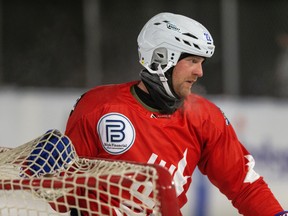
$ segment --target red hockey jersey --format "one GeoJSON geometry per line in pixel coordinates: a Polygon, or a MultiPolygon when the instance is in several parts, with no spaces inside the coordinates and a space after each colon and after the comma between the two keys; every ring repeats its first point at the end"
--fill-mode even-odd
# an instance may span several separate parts
{"type": "Polygon", "coordinates": [[[132,161],[157,164],[167,167],[175,182],[180,208],[187,202],[186,193],[190,185],[193,172],[197,165],[202,173],[208,176],[209,180],[222,192],[243,215],[263,215],[271,216],[283,210],[262,178],[253,170],[254,162],[253,158],[239,141],[229,121],[217,106],[200,96],[192,94],[186,99],[182,107],[170,115],[163,115],[142,103],[133,90],[133,86],[138,82],[132,82],[124,84],[101,86],[93,89],[84,94],[77,103],[69,118],[65,132],[73,142],[79,156],[132,161]]]}

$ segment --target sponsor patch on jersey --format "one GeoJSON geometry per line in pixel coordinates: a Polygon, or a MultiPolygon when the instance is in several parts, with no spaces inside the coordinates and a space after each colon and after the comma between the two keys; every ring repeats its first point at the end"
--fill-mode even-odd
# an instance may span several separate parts
{"type": "Polygon", "coordinates": [[[97,125],[97,131],[103,147],[105,151],[109,153],[110,154],[117,155],[121,154],[125,152],[131,148],[135,140],[135,131],[134,127],[128,118],[122,114],[118,113],[108,113],[100,118],[97,125]]]}

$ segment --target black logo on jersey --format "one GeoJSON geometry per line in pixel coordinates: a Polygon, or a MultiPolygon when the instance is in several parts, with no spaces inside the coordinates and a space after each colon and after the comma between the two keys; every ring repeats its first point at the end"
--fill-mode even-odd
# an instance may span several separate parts
{"type": "Polygon", "coordinates": [[[127,117],[122,114],[118,113],[109,113],[103,116],[102,116],[97,125],[97,131],[103,147],[105,151],[109,153],[110,154],[116,155],[121,154],[125,152],[131,148],[135,140],[135,135],[136,135],[134,127],[131,122],[127,117]]]}

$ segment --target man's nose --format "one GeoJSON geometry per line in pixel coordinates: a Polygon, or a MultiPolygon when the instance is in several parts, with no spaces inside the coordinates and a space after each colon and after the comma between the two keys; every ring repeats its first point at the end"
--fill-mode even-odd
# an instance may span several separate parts
{"type": "Polygon", "coordinates": [[[202,77],[203,75],[203,70],[201,62],[200,64],[199,62],[195,68],[194,67],[193,74],[196,75],[198,76],[196,77],[202,77]]]}

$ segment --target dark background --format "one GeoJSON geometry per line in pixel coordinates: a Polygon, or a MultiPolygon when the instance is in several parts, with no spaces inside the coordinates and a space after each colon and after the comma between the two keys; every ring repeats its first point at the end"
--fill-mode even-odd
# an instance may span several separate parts
{"type": "MultiPolygon", "coordinates": [[[[137,79],[142,66],[138,63],[137,42],[137,36],[145,22],[157,13],[165,11],[183,14],[199,21],[211,32],[216,45],[215,55],[204,64],[204,77],[200,80],[198,85],[208,94],[225,94],[223,87],[223,60],[222,45],[221,0],[180,0],[176,1],[168,0],[126,0],[120,1],[86,0],[0,0],[1,15],[0,30],[1,47],[0,52],[0,86],[29,87],[88,88],[98,84],[117,83],[137,79]],[[89,46],[87,42],[87,16],[87,2],[97,3],[98,11],[97,20],[98,24],[91,36],[92,40],[97,36],[98,45],[94,57],[96,64],[89,76],[87,63],[89,46]]],[[[238,17],[239,75],[240,96],[278,96],[277,91],[278,84],[275,73],[275,65],[281,49],[277,44],[276,39],[278,34],[288,31],[288,0],[238,0],[237,7],[238,17]]]]}

